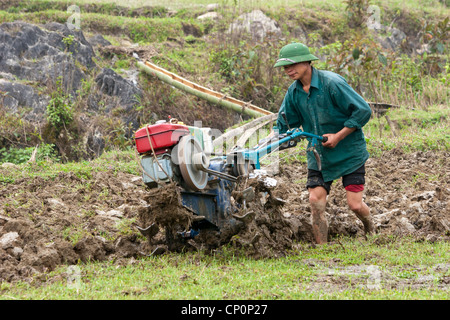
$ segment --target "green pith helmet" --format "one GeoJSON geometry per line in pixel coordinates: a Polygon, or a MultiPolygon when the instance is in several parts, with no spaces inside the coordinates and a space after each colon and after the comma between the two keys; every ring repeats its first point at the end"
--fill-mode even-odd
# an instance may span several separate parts
{"type": "Polygon", "coordinates": [[[285,46],[280,50],[279,57],[274,67],[278,67],[292,64],[301,62],[318,60],[318,58],[310,53],[309,48],[305,45],[301,43],[292,43],[285,46]]]}

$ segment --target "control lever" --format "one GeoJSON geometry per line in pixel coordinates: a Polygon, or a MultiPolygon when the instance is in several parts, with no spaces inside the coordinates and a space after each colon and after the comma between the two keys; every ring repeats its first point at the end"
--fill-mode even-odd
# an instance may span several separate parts
{"type": "Polygon", "coordinates": [[[287,117],[285,113],[286,112],[281,112],[281,116],[283,117],[283,121],[284,120],[289,131],[291,130],[290,126],[289,125],[287,117]]]}

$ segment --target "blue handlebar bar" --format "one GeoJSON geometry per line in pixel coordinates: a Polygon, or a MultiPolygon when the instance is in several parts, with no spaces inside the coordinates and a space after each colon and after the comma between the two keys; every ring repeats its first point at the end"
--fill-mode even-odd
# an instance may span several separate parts
{"type": "Polygon", "coordinates": [[[304,132],[297,128],[286,131],[286,136],[268,145],[263,147],[250,150],[246,150],[242,151],[243,158],[251,161],[254,165],[256,169],[260,169],[259,159],[268,154],[276,150],[283,144],[290,141],[297,141],[302,138],[311,138],[311,143],[312,147],[316,147],[318,141],[325,142],[329,139],[326,137],[317,135],[306,132],[304,132]]]}

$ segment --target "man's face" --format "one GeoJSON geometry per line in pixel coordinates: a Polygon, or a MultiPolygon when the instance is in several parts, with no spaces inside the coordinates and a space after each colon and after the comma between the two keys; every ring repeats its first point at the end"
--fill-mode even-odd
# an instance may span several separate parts
{"type": "Polygon", "coordinates": [[[284,66],[284,70],[287,75],[293,80],[298,80],[302,78],[308,70],[310,67],[310,63],[308,62],[299,62],[301,63],[297,63],[289,65],[284,66]]]}

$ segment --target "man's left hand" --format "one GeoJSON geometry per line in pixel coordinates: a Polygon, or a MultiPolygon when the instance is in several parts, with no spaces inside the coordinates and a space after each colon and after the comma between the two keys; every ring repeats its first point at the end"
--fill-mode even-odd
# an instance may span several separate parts
{"type": "Polygon", "coordinates": [[[339,142],[345,138],[345,137],[351,133],[356,130],[356,128],[352,128],[344,127],[343,129],[338,132],[334,134],[323,134],[324,137],[328,137],[327,143],[326,141],[322,143],[324,147],[331,148],[335,148],[339,142]]]}
{"type": "Polygon", "coordinates": [[[323,136],[328,138],[328,140],[327,141],[322,143],[323,146],[329,148],[335,148],[337,144],[338,144],[340,140],[337,134],[324,134],[323,136]]]}

